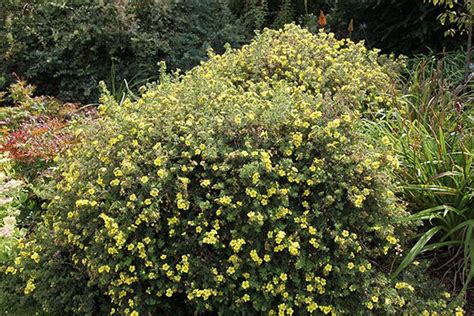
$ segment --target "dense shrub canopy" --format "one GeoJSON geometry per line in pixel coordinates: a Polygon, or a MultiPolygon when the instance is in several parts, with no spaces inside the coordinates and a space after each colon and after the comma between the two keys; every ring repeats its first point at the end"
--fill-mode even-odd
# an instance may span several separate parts
{"type": "Polygon", "coordinates": [[[16,74],[38,86],[38,93],[53,96],[57,96],[66,101],[83,102],[97,101],[99,95],[98,82],[102,80],[107,81],[108,86],[117,89],[126,78],[130,87],[149,78],[156,79],[158,71],[157,63],[164,59],[173,68],[187,69],[198,64],[206,55],[206,50],[211,47],[221,50],[227,42],[234,46],[240,45],[244,35],[235,18],[222,1],[186,1],[186,5],[176,1],[112,1],[68,0],[66,1],[41,1],[29,4],[11,13],[6,29],[8,33],[8,50],[3,57],[5,64],[3,71],[9,75],[16,74]]]}
{"type": "Polygon", "coordinates": [[[371,310],[386,313],[448,310],[434,285],[427,294],[417,287],[423,280],[414,280],[408,272],[394,282],[387,277],[396,250],[406,237],[394,220],[406,214],[392,193],[388,171],[397,166],[397,160],[391,156],[388,143],[381,144],[379,149],[369,145],[355,129],[361,109],[374,109],[391,103],[394,61],[380,62],[377,52],[366,50],[362,44],[336,40],[330,33],[314,35],[291,24],[280,31],[266,30],[249,45],[214,56],[201,66],[178,78],[162,78],[160,85],[148,87],[140,100],[118,105],[108,93],[102,97],[101,117],[95,125],[83,131],[84,142],[58,161],[62,180],[57,186],[57,193],[35,234],[21,242],[19,256],[5,272],[11,279],[9,293],[22,292],[52,313],[63,311],[88,314],[113,312],[133,315],[171,311],[191,312],[209,310],[226,314],[364,314],[371,310]]]}
{"type": "MultiPolygon", "coordinates": [[[[263,26],[278,28],[287,23],[294,21],[315,30],[319,27],[317,16],[322,8],[328,15],[327,27],[339,37],[350,37],[356,40],[364,40],[367,46],[380,48],[384,51],[411,55],[418,52],[439,51],[458,47],[465,42],[461,36],[443,38],[443,34],[449,25],[443,26],[435,19],[443,11],[422,0],[391,0],[383,3],[378,0],[362,1],[334,1],[316,0],[312,1],[278,0],[261,1],[253,0],[227,0],[223,1],[207,0],[120,0],[106,1],[84,0],[58,0],[50,1],[2,0],[0,7],[0,89],[12,82],[16,74],[39,87],[38,93],[59,97],[63,100],[85,102],[97,101],[98,95],[97,83],[105,79],[113,94],[120,96],[126,89],[125,78],[131,91],[148,79],[156,79],[157,74],[156,63],[162,60],[166,61],[170,69],[189,69],[205,58],[207,47],[213,47],[220,52],[227,41],[235,48],[250,39],[255,29],[261,30],[263,26]],[[348,25],[352,18],[353,33],[349,34],[348,25]]],[[[463,4],[457,4],[453,10],[460,11],[463,4]]]]}
{"type": "MultiPolygon", "coordinates": [[[[428,1],[420,0],[389,0],[385,1],[375,0],[349,0],[339,1],[317,0],[308,1],[294,0],[229,0],[232,10],[239,16],[243,16],[244,25],[250,24],[259,29],[261,25],[275,28],[294,21],[313,29],[318,27],[318,16],[321,9],[327,14],[328,28],[339,37],[350,37],[355,41],[364,40],[367,46],[379,48],[384,52],[409,55],[439,51],[453,50],[463,45],[466,39],[459,35],[445,37],[443,33],[453,26],[448,20],[443,26],[437,19],[443,10],[428,1]],[[351,18],[353,28],[352,32],[347,31],[351,18]]],[[[459,12],[463,11],[463,1],[454,2],[453,12],[459,12]]]]}

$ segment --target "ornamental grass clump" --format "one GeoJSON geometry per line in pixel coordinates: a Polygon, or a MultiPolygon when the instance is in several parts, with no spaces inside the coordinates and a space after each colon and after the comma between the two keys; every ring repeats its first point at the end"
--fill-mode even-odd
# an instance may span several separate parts
{"type": "Polygon", "coordinates": [[[107,92],[102,96],[101,116],[93,126],[83,127],[83,143],[69,149],[58,161],[60,178],[55,196],[37,230],[18,244],[19,255],[10,266],[2,268],[7,283],[2,286],[23,301],[33,300],[48,313],[63,311],[80,314],[100,314],[151,315],[170,312],[188,314],[207,311],[221,314],[256,315],[350,314],[450,311],[433,281],[426,287],[422,276],[415,277],[411,267],[395,280],[388,279],[396,252],[400,250],[408,230],[395,222],[407,213],[394,196],[388,171],[398,164],[387,148],[375,149],[355,128],[362,110],[387,106],[394,101],[393,73],[396,63],[390,60],[380,63],[376,52],[326,33],[315,35],[292,24],[278,31],[266,30],[247,46],[218,55],[183,76],[162,79],[159,85],[149,87],[137,102],[126,101],[119,106],[107,92]]]}

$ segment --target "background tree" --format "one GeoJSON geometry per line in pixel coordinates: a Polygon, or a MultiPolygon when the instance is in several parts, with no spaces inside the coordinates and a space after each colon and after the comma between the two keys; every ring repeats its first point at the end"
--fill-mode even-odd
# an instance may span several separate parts
{"type": "Polygon", "coordinates": [[[448,22],[452,25],[445,33],[445,35],[453,36],[457,33],[463,34],[467,34],[466,58],[464,80],[468,81],[472,65],[471,66],[472,56],[472,39],[473,27],[474,5],[474,0],[430,0],[428,1],[434,5],[443,7],[445,11],[437,17],[443,26],[448,22]]]}

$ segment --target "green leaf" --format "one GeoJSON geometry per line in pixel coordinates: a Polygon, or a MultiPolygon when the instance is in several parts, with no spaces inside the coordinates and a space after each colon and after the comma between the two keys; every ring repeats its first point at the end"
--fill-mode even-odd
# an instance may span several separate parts
{"type": "Polygon", "coordinates": [[[464,268],[468,274],[467,278],[463,287],[462,291],[466,290],[467,288],[474,276],[474,241],[473,230],[474,224],[471,224],[468,228],[465,235],[464,244],[464,268]]]}
{"type": "Polygon", "coordinates": [[[434,207],[419,212],[417,213],[401,219],[402,222],[407,222],[421,220],[429,220],[435,218],[441,218],[447,214],[447,212],[453,212],[460,216],[465,217],[462,213],[462,212],[453,207],[446,205],[442,205],[434,207]]]}
{"type": "Polygon", "coordinates": [[[469,225],[474,225],[474,219],[469,219],[471,220],[467,220],[459,224],[450,230],[449,230],[447,234],[445,234],[441,240],[442,241],[446,240],[447,238],[451,236],[456,232],[461,229],[468,226],[469,225]]]}
{"type": "Polygon", "coordinates": [[[426,185],[421,184],[417,185],[410,185],[402,186],[402,188],[408,190],[429,191],[435,192],[435,194],[442,194],[455,195],[459,193],[456,189],[449,187],[445,186],[433,185],[426,185]]]}
{"type": "Polygon", "coordinates": [[[418,241],[412,248],[400,264],[392,276],[392,278],[396,277],[399,273],[409,265],[416,257],[419,254],[423,251],[425,246],[435,234],[439,232],[442,228],[438,226],[432,228],[422,235],[418,241]]]}
{"type": "Polygon", "coordinates": [[[462,244],[462,242],[460,241],[448,241],[444,242],[439,242],[435,243],[425,246],[422,252],[435,250],[443,247],[462,244]]]}

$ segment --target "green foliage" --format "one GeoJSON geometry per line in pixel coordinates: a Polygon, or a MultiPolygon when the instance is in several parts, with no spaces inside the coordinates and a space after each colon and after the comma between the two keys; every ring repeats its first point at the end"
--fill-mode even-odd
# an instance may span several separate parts
{"type": "MultiPolygon", "coordinates": [[[[269,0],[265,2],[266,6],[264,26],[277,27],[294,21],[306,26],[313,31],[318,25],[318,17],[320,10],[324,10],[328,19],[328,28],[339,37],[350,37],[354,40],[364,40],[367,46],[382,49],[383,52],[411,55],[419,53],[426,53],[430,50],[441,51],[445,48],[452,49],[459,47],[463,41],[459,33],[454,38],[444,38],[443,34],[454,25],[448,21],[443,27],[437,20],[438,15],[444,12],[441,8],[432,6],[425,0],[391,0],[387,1],[373,0],[347,0],[343,1],[321,0],[306,1],[302,0],[269,0]],[[349,34],[348,27],[352,18],[354,31],[349,34]]],[[[233,7],[235,12],[240,12],[237,8],[247,7],[255,9],[261,1],[249,0],[233,0],[233,7]]],[[[242,20],[253,17],[251,15],[242,20]]]]}
{"type": "MultiPolygon", "coordinates": [[[[21,226],[19,219],[21,210],[27,202],[28,195],[25,188],[25,183],[19,179],[18,175],[14,172],[14,162],[8,158],[4,154],[0,154],[0,267],[11,261],[19,254],[16,246],[20,239],[25,236],[27,230],[21,226]]],[[[31,306],[23,308],[9,301],[9,298],[2,291],[0,294],[0,315],[7,315],[7,309],[15,315],[29,315],[34,314],[35,310],[31,306]]]]}
{"type": "Polygon", "coordinates": [[[8,157],[8,162],[18,178],[25,182],[22,189],[22,203],[19,204],[17,222],[21,227],[33,228],[42,213],[42,204],[51,200],[51,187],[55,185],[50,173],[55,165],[53,159],[70,144],[79,140],[75,134],[75,121],[81,118],[93,115],[93,111],[80,110],[75,104],[65,104],[52,97],[33,96],[35,87],[27,84],[20,80],[9,87],[5,97],[9,106],[0,106],[0,120],[2,124],[0,142],[0,154],[8,157]]]}
{"type": "Polygon", "coordinates": [[[20,213],[21,204],[25,203],[26,196],[25,192],[22,190],[23,182],[14,178],[13,164],[8,158],[1,154],[0,159],[0,239],[0,264],[5,262],[14,255],[13,251],[13,247],[15,243],[23,233],[17,226],[17,218],[20,213]]]}
{"type": "Polygon", "coordinates": [[[109,86],[120,85],[124,80],[128,80],[129,87],[144,80],[157,78],[157,63],[162,60],[166,60],[172,69],[176,68],[187,69],[197,64],[206,57],[206,49],[211,46],[219,50],[228,42],[235,46],[242,41],[243,35],[224,2],[218,1],[187,1],[186,4],[175,1],[157,3],[153,1],[75,1],[32,3],[11,14],[11,21],[8,26],[9,49],[5,56],[7,74],[15,73],[38,86],[38,94],[57,96],[64,100],[84,102],[96,101],[98,97],[98,81],[107,80],[109,86]]]}
{"type": "Polygon", "coordinates": [[[210,46],[220,53],[227,41],[235,48],[247,42],[255,30],[262,30],[264,26],[279,27],[294,20],[314,31],[317,29],[317,16],[321,8],[328,14],[329,28],[340,36],[348,36],[347,27],[350,19],[354,19],[354,31],[351,36],[356,40],[365,40],[368,46],[380,48],[385,52],[412,54],[430,48],[436,51],[459,44],[459,38],[439,39],[448,26],[442,27],[435,19],[442,10],[421,1],[389,1],[389,4],[374,0],[366,1],[338,1],[242,0],[222,1],[174,1],[139,0],[127,1],[92,1],[88,0],[36,1],[9,0],[1,2],[0,55],[1,61],[0,88],[11,83],[13,71],[37,86],[39,94],[56,96],[66,101],[95,102],[98,97],[98,82],[104,80],[119,100],[129,92],[135,93],[143,83],[154,80],[158,77],[156,64],[164,59],[171,70],[178,68],[186,71],[206,59],[206,51],[210,46]]]}
{"type": "Polygon", "coordinates": [[[336,40],[333,34],[321,33],[315,36],[293,24],[280,31],[265,31],[241,50],[229,50],[223,55],[212,55],[208,62],[177,78],[162,77],[159,85],[151,85],[138,101],[125,100],[120,106],[107,91],[101,98],[101,118],[83,129],[84,140],[59,160],[57,193],[34,233],[19,243],[20,256],[7,267],[0,267],[3,276],[0,288],[19,301],[38,302],[47,313],[105,314],[110,312],[128,315],[203,312],[207,310],[222,314],[297,313],[380,314],[419,314],[423,311],[453,312],[435,285],[412,273],[415,267],[393,282],[387,275],[411,231],[396,221],[407,214],[392,192],[393,187],[389,173],[398,164],[387,147],[374,148],[356,128],[360,110],[380,108],[389,104],[397,93],[393,86],[395,64],[391,59],[381,63],[376,51],[367,51],[362,44],[336,40]]]}
{"type": "Polygon", "coordinates": [[[462,57],[457,68],[453,66],[453,59],[448,55],[433,67],[433,58],[419,59],[408,84],[408,93],[402,101],[402,106],[389,113],[385,125],[379,122],[371,128],[381,132],[380,136],[392,144],[400,159],[401,165],[398,175],[404,198],[408,202],[409,209],[413,214],[404,221],[424,221],[424,229],[416,243],[397,269],[397,274],[423,252],[438,250],[439,255],[433,265],[441,265],[449,260],[449,265],[444,267],[446,274],[451,276],[453,280],[461,280],[453,285],[458,292],[461,287],[467,285],[474,275],[474,248],[472,243],[474,223],[473,190],[473,151],[474,136],[472,128],[473,110],[469,100],[473,97],[472,90],[462,86],[453,86],[452,82],[459,81],[459,72],[462,76],[462,57]]]}
{"type": "Polygon", "coordinates": [[[267,21],[267,17],[269,13],[268,2],[267,0],[245,0],[243,1],[238,0],[234,1],[230,1],[230,7],[240,18],[240,23],[249,31],[257,30],[261,30],[265,25],[267,21]]]}
{"type": "Polygon", "coordinates": [[[70,136],[65,131],[66,122],[76,115],[77,109],[76,105],[72,104],[64,104],[54,98],[41,96],[33,97],[35,87],[20,80],[15,83],[11,84],[5,98],[9,100],[9,106],[0,107],[0,119],[2,122],[0,145],[0,152],[7,152],[12,159],[18,164],[20,162],[26,162],[28,166],[26,169],[40,169],[42,170],[46,168],[48,162],[63,149],[66,144],[72,140],[70,136]]]}
{"type": "MultiPolygon", "coordinates": [[[[443,89],[440,91],[454,90],[458,87],[462,86],[464,79],[464,74],[463,69],[465,61],[465,52],[458,50],[456,51],[437,53],[431,52],[427,55],[423,54],[415,55],[407,60],[407,66],[405,70],[405,81],[404,86],[411,90],[407,91],[412,97],[432,94],[439,80],[443,80],[443,89]]],[[[423,102],[417,104],[428,103],[425,96],[423,102]]]]}
{"type": "MultiPolygon", "coordinates": [[[[113,59],[117,59],[119,63],[137,68],[133,52],[135,46],[130,35],[133,27],[133,21],[130,16],[119,14],[119,8],[112,4],[106,6],[78,4],[73,3],[63,4],[50,2],[42,4],[38,4],[26,7],[12,17],[11,25],[8,30],[11,37],[9,50],[6,57],[8,74],[14,72],[39,87],[38,94],[58,96],[66,100],[83,101],[96,99],[98,94],[97,87],[98,81],[108,77],[113,59]]],[[[125,76],[130,74],[123,70],[125,76]]]]}
{"type": "Polygon", "coordinates": [[[474,2],[471,0],[460,1],[454,0],[429,0],[429,2],[436,6],[444,7],[445,11],[441,13],[438,17],[439,20],[443,25],[450,24],[454,26],[445,32],[446,35],[453,35],[457,32],[462,32],[460,33],[468,32],[472,27],[474,12],[474,2]]]}
{"type": "Polygon", "coordinates": [[[392,52],[400,54],[412,55],[416,53],[426,53],[430,50],[438,51],[454,49],[460,46],[463,41],[460,37],[444,38],[443,34],[450,25],[443,26],[438,23],[437,18],[441,11],[440,9],[432,6],[424,0],[392,0],[388,1],[368,0],[366,1],[338,1],[333,10],[332,22],[331,27],[339,34],[348,36],[348,26],[350,19],[354,18],[354,31],[352,35],[352,39],[365,40],[368,47],[376,47],[381,49],[385,52],[392,52]]]}
{"type": "Polygon", "coordinates": [[[207,58],[207,50],[212,47],[218,53],[223,53],[224,46],[227,42],[233,47],[240,46],[246,38],[236,19],[229,10],[226,1],[214,1],[210,0],[200,1],[188,1],[184,2],[178,1],[174,4],[166,8],[161,8],[153,0],[143,1],[136,12],[141,36],[145,37],[146,41],[156,43],[154,49],[158,48],[170,69],[177,69],[186,70],[191,68],[207,58]]]}

